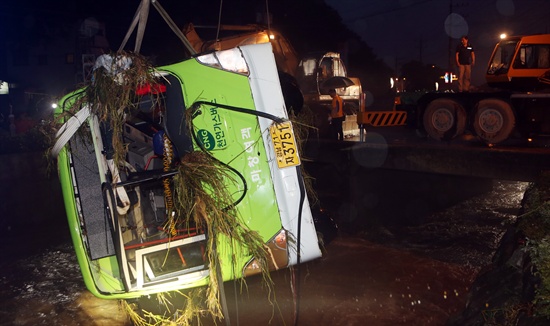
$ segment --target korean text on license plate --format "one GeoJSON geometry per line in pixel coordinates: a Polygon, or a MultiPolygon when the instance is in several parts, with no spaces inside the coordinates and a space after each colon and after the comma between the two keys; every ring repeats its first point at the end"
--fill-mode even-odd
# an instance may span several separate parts
{"type": "Polygon", "coordinates": [[[274,147],[276,157],[279,169],[292,166],[296,166],[300,164],[300,160],[293,131],[292,125],[290,121],[285,121],[285,122],[274,124],[270,127],[270,132],[274,147]]]}

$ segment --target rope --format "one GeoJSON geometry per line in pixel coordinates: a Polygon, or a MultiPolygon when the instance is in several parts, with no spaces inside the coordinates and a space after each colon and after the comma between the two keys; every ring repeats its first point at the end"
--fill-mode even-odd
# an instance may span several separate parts
{"type": "MultiPolygon", "coordinates": [[[[169,232],[173,237],[177,235],[176,222],[175,224],[173,213],[173,198],[170,186],[170,178],[166,176],[163,180],[164,192],[165,204],[168,221],[167,223],[169,232]]],[[[171,170],[171,164],[174,154],[173,149],[169,140],[165,133],[163,136],[164,147],[163,166],[164,173],[171,170]]]]}
{"type": "Polygon", "coordinates": [[[153,5],[179,39],[183,42],[184,45],[187,49],[190,55],[193,55],[197,54],[197,53],[189,41],[178,27],[163,8],[157,0],[149,0],[152,1],[153,5]]]}

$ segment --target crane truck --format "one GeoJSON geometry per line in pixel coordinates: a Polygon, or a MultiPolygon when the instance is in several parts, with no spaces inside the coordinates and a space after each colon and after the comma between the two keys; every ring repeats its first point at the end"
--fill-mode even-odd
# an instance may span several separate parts
{"type": "Polygon", "coordinates": [[[467,130],[471,131],[484,142],[491,146],[505,141],[515,135],[526,138],[550,134],[550,34],[539,34],[537,35],[514,36],[505,38],[496,44],[489,61],[486,73],[487,90],[471,92],[430,92],[423,95],[413,104],[406,104],[400,97],[396,98],[395,112],[414,112],[414,117],[409,117],[418,128],[425,131],[429,137],[438,140],[448,140],[461,135],[467,130]]]}

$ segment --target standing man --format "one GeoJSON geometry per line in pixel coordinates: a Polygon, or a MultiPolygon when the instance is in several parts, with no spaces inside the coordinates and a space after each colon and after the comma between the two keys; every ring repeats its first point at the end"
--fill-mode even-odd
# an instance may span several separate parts
{"type": "Polygon", "coordinates": [[[330,135],[338,140],[344,140],[344,136],[343,129],[342,125],[345,118],[343,108],[343,99],[336,93],[335,89],[330,89],[329,94],[332,99],[330,115],[331,129],[332,135],[330,135]]]}
{"type": "Polygon", "coordinates": [[[457,46],[455,58],[457,66],[459,69],[458,84],[458,88],[459,92],[468,92],[470,88],[471,67],[475,64],[475,54],[472,46],[468,42],[468,36],[461,36],[461,43],[457,46]]]}

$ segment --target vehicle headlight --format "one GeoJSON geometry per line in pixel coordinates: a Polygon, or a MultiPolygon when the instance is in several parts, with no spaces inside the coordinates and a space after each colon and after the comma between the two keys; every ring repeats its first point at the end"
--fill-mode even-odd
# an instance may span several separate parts
{"type": "Polygon", "coordinates": [[[218,51],[211,53],[199,56],[197,58],[198,61],[205,65],[245,75],[248,75],[249,71],[248,67],[244,58],[239,48],[233,48],[228,50],[218,51]]]}
{"type": "MultiPolygon", "coordinates": [[[[275,236],[269,240],[266,244],[269,248],[268,263],[269,270],[276,270],[287,267],[289,263],[287,240],[287,231],[282,228],[275,236]]],[[[246,277],[257,274],[261,272],[261,266],[256,258],[252,258],[245,266],[242,274],[246,277]]]]}

